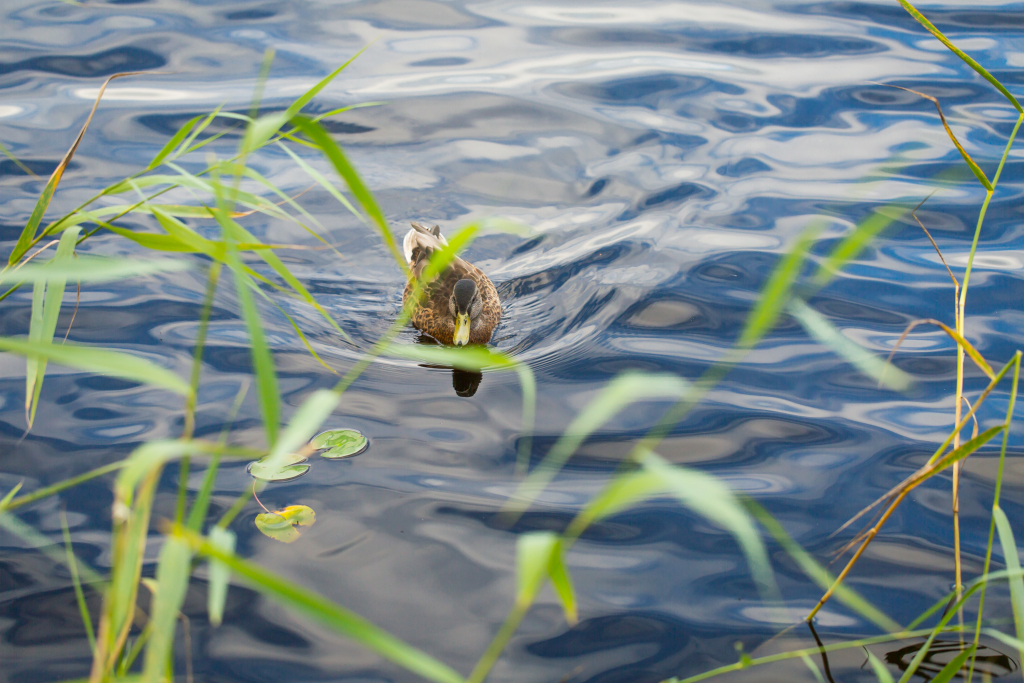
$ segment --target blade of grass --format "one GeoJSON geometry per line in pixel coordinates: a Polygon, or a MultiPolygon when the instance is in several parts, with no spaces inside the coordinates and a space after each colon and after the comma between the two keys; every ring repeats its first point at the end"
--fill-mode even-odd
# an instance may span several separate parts
{"type": "Polygon", "coordinates": [[[502,510],[508,521],[514,519],[533,502],[546,485],[551,481],[581,444],[597,429],[625,407],[638,401],[659,398],[684,396],[691,388],[686,381],[674,376],[639,373],[625,373],[612,380],[579,414],[569,425],[535,469],[519,486],[502,510]]]}
{"type": "MultiPolygon", "coordinates": [[[[817,584],[821,589],[826,590],[834,583],[834,578],[828,570],[812,558],[761,505],[749,498],[742,498],[741,501],[747,510],[776,540],[794,560],[803,572],[817,584]]],[[[887,632],[898,632],[903,630],[901,626],[886,615],[851,588],[840,583],[835,590],[836,599],[867,620],[887,632]]]]}
{"type": "MultiPolygon", "coordinates": [[[[1020,573],[1021,567],[1018,552],[1011,526],[1007,517],[999,505],[994,507],[993,513],[1000,543],[1003,551],[1005,563],[1008,571],[1020,573]]],[[[1024,578],[1018,576],[1009,580],[1009,585],[1017,639],[1024,641],[1024,578]]],[[[1024,650],[1020,650],[1021,661],[1024,661],[1024,650]]]]}
{"type": "MultiPolygon", "coordinates": [[[[157,273],[182,271],[191,267],[190,263],[172,259],[160,259],[148,260],[113,258],[85,255],[55,263],[29,264],[0,274],[0,283],[20,281],[36,284],[57,283],[70,279],[91,283],[105,282],[157,273]]],[[[67,234],[75,234],[77,230],[70,230],[67,234]]],[[[74,238],[71,239],[72,244],[68,251],[73,247],[74,238]]]]}
{"type": "Polygon", "coordinates": [[[176,526],[171,531],[172,536],[182,539],[197,553],[219,560],[229,567],[235,575],[245,580],[257,591],[316,620],[404,668],[437,683],[463,683],[462,677],[452,669],[421,651],[405,643],[358,615],[326,598],[274,574],[257,565],[225,552],[197,534],[176,526]]]}
{"type": "Polygon", "coordinates": [[[875,655],[865,648],[866,655],[879,683],[894,683],[894,679],[888,669],[875,655]]]}
{"type": "Polygon", "coordinates": [[[572,625],[576,621],[575,602],[568,573],[561,561],[562,545],[558,536],[552,532],[541,531],[524,534],[517,539],[516,550],[516,568],[517,590],[514,604],[499,630],[478,661],[467,679],[467,683],[481,683],[496,663],[505,647],[533,603],[548,578],[555,579],[556,592],[563,603],[567,619],[572,625]]]}
{"type": "Polygon", "coordinates": [[[0,154],[2,154],[8,158],[21,170],[30,176],[37,177],[37,175],[31,169],[18,159],[0,142],[0,154]]]}
{"type": "Polygon", "coordinates": [[[198,115],[185,123],[154,157],[145,170],[151,170],[160,165],[188,135],[200,120],[204,119],[204,115],[198,115]]]}
{"type": "Polygon", "coordinates": [[[769,277],[756,303],[747,318],[745,326],[736,344],[741,349],[748,349],[754,346],[775,324],[778,317],[788,302],[792,285],[799,275],[809,247],[820,231],[819,224],[813,224],[802,232],[794,245],[778,263],[769,277]]]}
{"type": "Polygon", "coordinates": [[[66,554],[66,562],[71,574],[77,604],[91,650],[95,648],[95,635],[93,629],[91,617],[84,595],[72,546],[70,534],[67,522],[66,514],[62,510],[61,515],[62,531],[66,554]]]}
{"type": "MultiPolygon", "coordinates": [[[[34,283],[31,307],[28,343],[32,345],[41,343],[43,330],[43,314],[45,299],[46,281],[34,283]]],[[[33,416],[31,408],[35,394],[36,386],[39,382],[39,367],[41,358],[31,355],[26,357],[26,366],[25,411],[26,429],[31,430],[33,416]]]]}
{"type": "Polygon", "coordinates": [[[362,222],[367,223],[364,215],[357,210],[342,193],[336,189],[325,176],[315,169],[288,147],[279,141],[277,145],[286,152],[301,169],[327,191],[352,214],[358,218],[362,222]]]}
{"type": "Polygon", "coordinates": [[[293,124],[321,149],[321,151],[346,183],[353,195],[376,226],[381,236],[400,268],[407,273],[408,267],[385,217],[372,194],[340,148],[330,137],[321,125],[301,116],[296,116],[291,119],[293,124]]]}
{"type": "Polygon", "coordinates": [[[975,649],[974,645],[968,645],[965,649],[952,660],[945,665],[935,676],[930,683],[947,683],[959,674],[960,670],[964,667],[968,657],[974,653],[975,649]]]}
{"type": "Polygon", "coordinates": [[[280,425],[279,387],[273,358],[264,334],[261,320],[250,290],[253,285],[249,276],[243,268],[235,246],[245,231],[231,217],[219,178],[215,176],[212,184],[217,200],[217,210],[212,212],[221,226],[227,247],[226,262],[233,272],[242,316],[248,331],[251,349],[250,353],[257,386],[257,394],[269,447],[273,449],[277,441],[280,425]]]}
{"type": "Polygon", "coordinates": [[[1020,114],[1024,114],[1024,109],[1012,94],[993,76],[973,59],[958,48],[947,38],[907,0],[898,0],[904,9],[949,49],[1001,92],[1020,114]]]}
{"type": "Polygon", "coordinates": [[[12,488],[0,501],[0,512],[7,510],[11,501],[22,487],[25,481],[21,481],[14,486],[12,488]]]}
{"type": "MultiPolygon", "coordinates": [[[[42,312],[41,330],[34,336],[31,330],[28,338],[52,344],[66,286],[67,267],[73,260],[76,241],[80,232],[80,228],[73,228],[64,232],[57,247],[55,255],[49,264],[55,271],[55,277],[47,283],[42,312]]],[[[46,360],[29,356],[26,360],[27,366],[27,376],[31,376],[35,382],[31,392],[26,394],[26,409],[28,428],[31,429],[37,409],[46,368],[46,360]]],[[[33,323],[37,322],[33,317],[33,323]]]]}
{"type": "Polygon", "coordinates": [[[332,390],[318,390],[309,395],[297,410],[268,455],[263,461],[269,471],[274,471],[286,465],[293,454],[309,442],[326,419],[340,403],[341,395],[332,390]]]}
{"type": "MultiPolygon", "coordinates": [[[[218,559],[211,558],[209,563],[208,582],[208,599],[207,603],[210,624],[216,627],[222,623],[230,578],[230,568],[218,559]]],[[[214,526],[210,530],[208,537],[210,544],[225,554],[234,554],[236,543],[236,537],[233,531],[214,526]]]]}
{"type": "Polygon", "coordinates": [[[17,498],[5,499],[0,505],[0,511],[10,511],[58,493],[105,474],[119,470],[128,461],[123,460],[99,467],[74,477],[69,478],[52,485],[37,490],[17,498]]]}
{"type": "Polygon", "coordinates": [[[845,336],[825,317],[798,297],[792,297],[786,310],[800,322],[810,336],[831,349],[853,365],[864,374],[890,389],[897,391],[906,391],[912,382],[909,375],[895,367],[889,368],[886,363],[845,336]]]}
{"type": "MultiPolygon", "coordinates": [[[[29,546],[38,551],[56,564],[66,564],[68,560],[66,549],[56,550],[57,543],[43,535],[27,524],[8,512],[0,512],[0,526],[25,541],[29,546]]],[[[105,581],[103,577],[93,570],[79,558],[72,554],[79,569],[79,573],[86,583],[101,588],[105,581]]]]}
{"type": "Polygon", "coordinates": [[[92,109],[78,135],[70,148],[49,178],[31,214],[29,219],[8,259],[9,266],[17,263],[30,247],[36,236],[37,229],[57,187],[67,167],[84,137],[107,86],[112,80],[123,77],[140,74],[146,72],[127,72],[112,75],[106,79],[100,88],[92,109]]]}
{"type": "Polygon", "coordinates": [[[69,344],[57,345],[40,341],[32,342],[4,337],[0,337],[0,350],[7,351],[26,356],[38,356],[62,365],[160,387],[182,395],[187,395],[190,389],[187,383],[175,374],[146,360],[124,353],[93,347],[87,347],[69,344]]]}
{"type": "Polygon", "coordinates": [[[857,257],[864,248],[883,230],[893,222],[902,218],[910,209],[904,207],[886,206],[885,212],[876,211],[864,220],[836,246],[826,259],[822,262],[811,281],[811,285],[816,288],[820,288],[829,283],[848,262],[857,257]]]}
{"type": "Polygon", "coordinates": [[[171,658],[178,614],[185,597],[191,572],[190,564],[192,552],[189,546],[180,540],[173,537],[166,539],[160,553],[156,571],[157,590],[154,596],[151,614],[152,631],[145,651],[144,660],[143,679],[150,683],[163,683],[167,678],[166,673],[172,664],[171,658]]]}
{"type": "Polygon", "coordinates": [[[211,497],[219,466],[221,457],[227,443],[231,426],[239,411],[249,388],[249,382],[245,381],[241,385],[229,412],[215,450],[208,465],[199,491],[193,503],[187,522],[187,528],[196,532],[200,531],[207,514],[211,497]]]}
{"type": "Polygon", "coordinates": [[[994,187],[980,167],[967,152],[953,133],[945,117],[938,99],[934,97],[921,92],[900,86],[886,84],[887,86],[912,93],[930,101],[936,106],[942,124],[948,136],[960,153],[962,157],[976,177],[986,190],[991,192],[994,187]]]}

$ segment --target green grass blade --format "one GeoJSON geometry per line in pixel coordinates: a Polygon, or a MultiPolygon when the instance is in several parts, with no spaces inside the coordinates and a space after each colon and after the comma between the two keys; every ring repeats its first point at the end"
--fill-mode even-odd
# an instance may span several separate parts
{"type": "Polygon", "coordinates": [[[167,234],[194,249],[209,256],[217,261],[224,262],[226,247],[224,241],[214,241],[203,237],[176,218],[170,215],[160,208],[150,205],[153,215],[167,234]]]}
{"type": "Polygon", "coordinates": [[[151,635],[146,648],[144,660],[143,679],[149,683],[163,683],[166,679],[165,675],[171,662],[178,614],[185,597],[191,573],[191,548],[182,540],[172,537],[165,540],[159,556],[156,572],[157,588],[150,617],[152,625],[151,635]]]}
{"type": "MultiPolygon", "coordinates": [[[[57,564],[65,564],[68,560],[66,548],[63,552],[56,549],[56,544],[49,538],[43,535],[13,515],[6,512],[0,512],[0,527],[23,539],[31,547],[37,550],[57,564]]],[[[75,558],[80,574],[84,579],[84,583],[91,584],[102,590],[104,578],[94,571],[79,558],[75,558]]]]}
{"type": "Polygon", "coordinates": [[[1024,109],[1013,95],[992,75],[973,59],[958,48],[947,38],[907,0],[898,0],[904,9],[949,49],[1002,93],[1019,113],[1024,113],[1024,109]]]}
{"type": "MultiPolygon", "coordinates": [[[[47,283],[43,304],[41,332],[37,335],[33,335],[31,330],[28,338],[52,344],[66,286],[68,266],[72,263],[76,244],[81,228],[75,227],[64,232],[60,239],[55,255],[48,265],[53,268],[55,277],[47,283]]],[[[28,357],[27,363],[37,362],[37,368],[34,374],[34,389],[30,397],[26,396],[29,403],[26,407],[28,411],[28,427],[32,426],[38,405],[47,363],[45,359],[28,357]]]]}
{"type": "Polygon", "coordinates": [[[148,166],[146,170],[150,170],[160,165],[185,138],[199,121],[204,118],[203,115],[198,115],[185,123],[154,157],[148,166]]]}
{"type": "Polygon", "coordinates": [[[807,667],[818,683],[826,683],[824,678],[819,668],[808,655],[801,656],[801,658],[806,667],[807,667]]]}
{"type": "Polygon", "coordinates": [[[65,513],[62,511],[61,515],[62,531],[65,546],[66,562],[71,574],[77,604],[91,650],[95,648],[95,637],[91,617],[85,597],[78,571],[76,559],[74,555],[70,534],[65,513]]]}
{"type": "Polygon", "coordinates": [[[9,266],[18,262],[34,242],[36,236],[36,232],[62,176],[86,133],[97,108],[108,84],[114,79],[136,74],[140,72],[117,73],[108,77],[101,86],[92,108],[87,118],[70,148],[54,170],[35,205],[29,219],[8,259],[9,266]]]}
{"type": "Polygon", "coordinates": [[[384,215],[372,194],[340,148],[331,138],[321,125],[301,116],[295,116],[292,121],[310,140],[314,142],[346,183],[353,195],[377,227],[382,238],[402,270],[407,271],[407,265],[384,215]]]}
{"type": "Polygon", "coordinates": [[[360,616],[320,595],[289,581],[235,555],[223,551],[196,534],[176,526],[173,533],[187,542],[194,551],[220,561],[227,565],[235,575],[244,579],[257,591],[311,617],[404,668],[437,683],[463,683],[462,677],[452,669],[421,651],[403,642],[360,616]]]}
{"type": "MultiPolygon", "coordinates": [[[[352,342],[351,337],[345,332],[299,280],[293,275],[276,254],[269,250],[262,249],[254,252],[263,260],[308,304],[314,308],[328,324],[346,340],[352,342]]],[[[240,225],[234,223],[237,233],[241,238],[237,241],[259,244],[259,240],[240,225]]]]}
{"type": "Polygon", "coordinates": [[[644,470],[617,476],[583,508],[567,529],[566,537],[576,538],[592,523],[649,498],[666,495],[671,495],[688,508],[729,531],[739,544],[762,594],[773,599],[779,594],[764,545],[750,517],[745,512],[733,493],[723,483],[711,476],[695,470],[671,465],[654,453],[647,450],[639,456],[644,470]]]}
{"type": "MultiPolygon", "coordinates": [[[[748,511],[776,540],[794,560],[803,572],[817,584],[823,591],[834,585],[835,577],[804,550],[767,511],[752,499],[746,498],[741,500],[748,511]]],[[[894,633],[903,630],[901,626],[883,613],[845,583],[835,586],[834,597],[855,612],[884,631],[894,633]]]]}
{"type": "Polygon", "coordinates": [[[315,169],[288,147],[279,141],[277,145],[286,152],[301,169],[322,187],[327,190],[330,194],[352,214],[365,223],[366,219],[337,188],[336,189],[325,176],[315,169]]]}
{"type": "Polygon", "coordinates": [[[625,373],[612,380],[583,410],[570,424],[531,474],[520,485],[505,508],[506,512],[524,510],[553,478],[582,443],[602,425],[631,403],[657,398],[677,398],[683,396],[691,389],[686,381],[674,376],[642,373],[625,373]]]}
{"type": "Polygon", "coordinates": [[[56,187],[59,182],[65,168],[61,164],[53,173],[48,181],[34,207],[32,212],[11,253],[8,260],[9,265],[16,264],[28,250],[35,239],[36,232],[44,214],[49,205],[56,187]]]}
{"type": "Polygon", "coordinates": [[[57,345],[50,343],[28,341],[4,337],[0,337],[0,350],[7,351],[26,356],[35,355],[62,365],[160,387],[182,395],[187,395],[190,389],[187,382],[168,370],[143,359],[124,353],[92,347],[87,347],[69,344],[57,345]]]}
{"type": "Polygon", "coordinates": [[[894,683],[894,679],[885,664],[878,659],[875,655],[868,650],[865,649],[868,660],[876,677],[880,683],[894,683]]]}
{"type": "Polygon", "coordinates": [[[257,393],[268,444],[272,449],[277,441],[280,421],[279,386],[272,355],[264,334],[261,320],[250,291],[251,279],[242,269],[242,265],[234,251],[229,249],[227,255],[227,264],[233,271],[241,312],[250,338],[252,366],[256,377],[257,393]]]}
{"type": "Polygon", "coordinates": [[[968,646],[959,654],[954,659],[949,662],[931,679],[930,683],[949,683],[964,667],[967,660],[975,650],[974,644],[968,646]]]}
{"type": "Polygon", "coordinates": [[[818,224],[813,224],[802,232],[797,241],[787,254],[782,257],[769,277],[754,307],[748,317],[743,331],[737,343],[738,348],[752,348],[773,327],[780,313],[788,302],[792,286],[799,275],[809,247],[820,230],[818,224]]]}
{"type": "MultiPolygon", "coordinates": [[[[30,318],[30,323],[28,340],[29,344],[36,344],[41,343],[43,323],[43,313],[45,298],[46,282],[34,282],[30,318]]],[[[37,395],[37,388],[39,384],[41,359],[37,356],[30,355],[26,359],[25,415],[27,427],[31,429],[33,413],[30,409],[37,395]]]]}
{"type": "Polygon", "coordinates": [[[15,165],[29,176],[36,176],[36,174],[27,166],[17,158],[0,142],[0,154],[2,154],[11,160],[15,165]]]}
{"type": "Polygon", "coordinates": [[[552,554],[558,544],[558,536],[552,532],[541,531],[519,535],[516,546],[516,575],[517,581],[516,602],[520,605],[530,605],[547,577],[552,554]]]}
{"type": "Polygon", "coordinates": [[[819,288],[829,283],[842,268],[851,260],[857,257],[864,248],[883,230],[896,220],[910,212],[909,208],[889,206],[885,207],[885,211],[877,211],[864,220],[834,248],[830,255],[822,262],[812,279],[812,286],[819,288]]]}
{"type": "Polygon", "coordinates": [[[982,432],[977,436],[969,440],[953,451],[941,457],[935,464],[932,471],[928,474],[929,477],[953,464],[955,462],[962,460],[970,455],[983,445],[989,441],[997,434],[1004,430],[1004,425],[990,428],[982,432]]]}
{"type": "Polygon", "coordinates": [[[153,251],[160,251],[176,253],[198,253],[198,250],[169,235],[139,232],[122,228],[106,223],[101,223],[104,228],[134,242],[144,248],[153,251]]]}
{"type": "Polygon", "coordinates": [[[12,488],[0,501],[0,511],[4,511],[10,509],[10,503],[14,497],[23,486],[24,481],[21,481],[12,488]]]}
{"type": "Polygon", "coordinates": [[[367,44],[345,62],[304,93],[291,104],[285,112],[289,118],[293,117],[297,114],[320,92],[369,47],[367,44]]]}
{"type": "Polygon", "coordinates": [[[49,486],[41,488],[20,497],[12,499],[12,494],[18,490],[21,485],[16,486],[0,504],[0,510],[13,510],[63,491],[89,480],[117,470],[124,466],[127,460],[122,460],[99,467],[77,476],[66,479],[49,486]]]}
{"type": "MultiPolygon", "coordinates": [[[[222,622],[230,578],[230,568],[219,560],[214,558],[210,560],[209,567],[208,592],[208,611],[210,623],[214,626],[219,626],[222,622]]],[[[233,531],[214,526],[209,531],[209,543],[225,554],[234,554],[236,543],[236,537],[233,531]]]]}
{"type": "MultiPolygon", "coordinates": [[[[242,175],[256,181],[278,196],[282,201],[290,206],[307,220],[322,229],[324,226],[311,214],[286,193],[272,183],[260,173],[248,167],[242,166],[242,175]]],[[[299,225],[304,229],[312,236],[326,246],[331,246],[320,234],[296,218],[291,216],[292,221],[299,225]]]]}
{"type": "Polygon", "coordinates": [[[845,336],[826,318],[800,298],[795,297],[790,300],[787,311],[800,322],[810,336],[831,349],[863,373],[886,387],[896,391],[906,391],[912,383],[911,377],[898,368],[892,367],[882,360],[845,336]]]}
{"type": "Polygon", "coordinates": [[[571,576],[565,563],[565,549],[562,541],[559,538],[552,552],[548,569],[548,574],[556,593],[561,601],[567,623],[572,626],[578,622],[578,606],[571,576]]]}
{"type": "MultiPolygon", "coordinates": [[[[164,272],[172,272],[185,270],[191,267],[190,263],[174,259],[165,259],[143,260],[82,255],[64,262],[39,264],[31,263],[0,274],[0,283],[20,282],[37,283],[58,283],[69,279],[87,283],[104,282],[164,272]]],[[[77,230],[77,225],[75,230],[68,231],[74,234],[77,230]]]]}
{"type": "Polygon", "coordinates": [[[696,470],[672,465],[652,451],[647,450],[639,455],[638,460],[646,470],[658,478],[664,490],[674,496],[681,504],[727,530],[737,541],[746,559],[752,575],[765,599],[779,599],[779,592],[764,544],[753,522],[733,492],[717,478],[696,470]]]}
{"type": "Polygon", "coordinates": [[[263,331],[262,323],[250,290],[254,285],[239,258],[235,246],[241,237],[248,233],[236,222],[230,218],[222,183],[215,177],[212,187],[217,198],[217,210],[212,213],[221,226],[227,244],[226,263],[233,271],[242,317],[246,325],[250,340],[250,351],[257,387],[257,394],[269,447],[273,449],[277,441],[280,425],[279,386],[274,361],[263,331]]]}
{"type": "Polygon", "coordinates": [[[171,460],[194,454],[204,454],[209,455],[220,453],[228,457],[250,459],[261,456],[266,452],[247,448],[232,447],[226,448],[222,445],[200,440],[182,440],[161,440],[147,442],[136,448],[123,463],[123,467],[114,485],[115,507],[121,506],[115,513],[115,517],[131,505],[136,487],[145,477],[171,460]]]}
{"type": "MultiPolygon", "coordinates": [[[[1009,520],[999,505],[994,507],[993,512],[1001,546],[1003,550],[1005,564],[1009,572],[1020,572],[1021,568],[1017,547],[1009,520]]],[[[1019,576],[1009,579],[1011,602],[1016,630],[1017,639],[1024,641],[1024,579],[1019,576]]],[[[1022,660],[1024,660],[1024,651],[1021,651],[1022,660]]]]}
{"type": "Polygon", "coordinates": [[[222,104],[207,115],[186,140],[183,141],[181,145],[175,153],[173,158],[179,157],[188,151],[192,151],[191,145],[194,141],[210,124],[219,114],[224,105],[222,104]]]}
{"type": "Polygon", "coordinates": [[[244,155],[252,152],[267,143],[274,134],[278,132],[283,125],[289,121],[289,117],[286,112],[277,112],[262,116],[254,120],[247,128],[239,148],[240,153],[244,155]]]}
{"type": "Polygon", "coordinates": [[[262,461],[270,471],[274,471],[288,464],[290,457],[313,437],[327,418],[340,403],[341,395],[331,390],[317,390],[304,400],[266,458],[262,461]]]}
{"type": "Polygon", "coordinates": [[[511,369],[519,365],[518,361],[504,353],[484,346],[446,347],[438,346],[414,345],[391,343],[385,350],[385,355],[441,365],[448,365],[462,370],[474,372],[497,369],[511,369]]]}

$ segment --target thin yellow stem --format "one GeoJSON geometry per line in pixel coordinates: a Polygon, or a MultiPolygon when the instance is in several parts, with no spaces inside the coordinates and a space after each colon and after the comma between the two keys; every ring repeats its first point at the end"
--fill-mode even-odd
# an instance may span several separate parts
{"type": "Polygon", "coordinates": [[[860,546],[833,583],[804,620],[810,622],[816,614],[832,595],[837,587],[844,579],[883,525],[913,487],[908,487],[893,501],[875,525],[869,530],[860,546]]]}

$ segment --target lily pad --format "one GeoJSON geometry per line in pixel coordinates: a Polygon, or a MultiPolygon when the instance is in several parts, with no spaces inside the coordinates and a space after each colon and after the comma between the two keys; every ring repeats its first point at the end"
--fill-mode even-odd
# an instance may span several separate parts
{"type": "Polygon", "coordinates": [[[279,482],[292,480],[306,473],[310,466],[304,462],[306,458],[293,453],[290,460],[277,469],[271,469],[264,464],[265,459],[250,462],[247,468],[247,472],[256,479],[279,482]]]}
{"type": "Polygon", "coordinates": [[[303,505],[292,505],[276,511],[257,515],[255,522],[260,531],[265,535],[275,540],[286,543],[291,543],[298,539],[301,534],[297,526],[311,526],[315,521],[315,511],[310,507],[303,505]]]}
{"type": "Polygon", "coordinates": [[[328,430],[314,437],[311,446],[319,450],[328,449],[320,454],[323,458],[334,459],[348,458],[364,451],[368,445],[368,438],[358,431],[349,429],[328,430]]]}

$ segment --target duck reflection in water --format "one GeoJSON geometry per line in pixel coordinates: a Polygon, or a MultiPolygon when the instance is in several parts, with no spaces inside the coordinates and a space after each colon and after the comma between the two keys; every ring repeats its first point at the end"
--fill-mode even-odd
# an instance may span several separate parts
{"type": "MultiPolygon", "coordinates": [[[[436,369],[450,369],[452,372],[452,382],[453,388],[456,394],[461,397],[470,397],[474,396],[479,387],[483,376],[481,372],[477,371],[469,371],[445,365],[428,364],[424,363],[420,367],[436,369]]],[[[437,345],[436,340],[429,336],[421,334],[416,341],[421,344],[433,346],[437,345]]]]}

